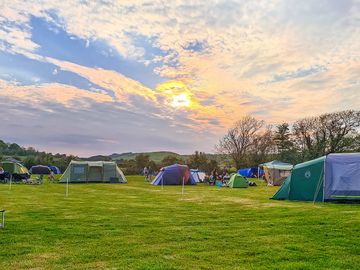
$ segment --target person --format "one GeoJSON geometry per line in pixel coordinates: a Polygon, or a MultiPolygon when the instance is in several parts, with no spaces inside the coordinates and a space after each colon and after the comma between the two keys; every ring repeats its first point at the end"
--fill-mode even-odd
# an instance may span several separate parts
{"type": "Polygon", "coordinates": [[[55,178],[54,177],[54,173],[51,169],[49,176],[48,177],[48,181],[50,182],[54,182],[55,178]]]}
{"type": "Polygon", "coordinates": [[[217,181],[218,176],[216,168],[214,168],[211,173],[210,178],[210,179],[212,182],[214,186],[216,183],[216,179],[217,181]]]}
{"type": "Polygon", "coordinates": [[[149,170],[146,165],[143,170],[144,177],[144,181],[148,181],[149,179],[149,170]]]}

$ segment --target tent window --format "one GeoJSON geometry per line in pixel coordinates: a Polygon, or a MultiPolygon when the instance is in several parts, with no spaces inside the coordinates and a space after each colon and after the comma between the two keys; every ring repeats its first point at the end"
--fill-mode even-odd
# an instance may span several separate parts
{"type": "Polygon", "coordinates": [[[85,168],[83,167],[74,167],[74,173],[77,174],[84,174],[85,172],[85,168]]]}

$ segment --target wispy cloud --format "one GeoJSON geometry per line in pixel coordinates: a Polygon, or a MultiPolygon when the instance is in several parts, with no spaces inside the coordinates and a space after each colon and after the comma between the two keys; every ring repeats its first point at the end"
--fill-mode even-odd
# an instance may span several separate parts
{"type": "MultiPolygon", "coordinates": [[[[47,1],[40,4],[36,1],[4,0],[0,5],[0,49],[6,62],[0,63],[0,103],[7,99],[15,99],[14,103],[22,103],[50,114],[55,103],[68,113],[72,111],[105,114],[97,109],[105,107],[124,118],[127,112],[135,115],[132,134],[152,129],[143,121],[152,121],[164,133],[163,137],[175,142],[172,128],[180,125],[193,141],[192,147],[197,148],[196,138],[206,130],[212,139],[219,135],[238,118],[245,114],[253,114],[272,123],[335,110],[360,107],[360,96],[358,80],[360,69],[360,2],[356,0],[333,1],[329,0],[313,1],[278,0],[242,1],[200,1],[196,2],[178,1],[173,2],[153,1],[47,1]]],[[[209,138],[205,145],[200,143],[204,149],[211,150],[214,142],[209,138]]],[[[175,144],[190,147],[185,137],[175,144]]],[[[25,106],[21,106],[25,114],[31,110],[25,106]]],[[[97,126],[98,122],[90,120],[90,125],[97,126]]],[[[103,141],[115,139],[111,136],[103,141]]]]}

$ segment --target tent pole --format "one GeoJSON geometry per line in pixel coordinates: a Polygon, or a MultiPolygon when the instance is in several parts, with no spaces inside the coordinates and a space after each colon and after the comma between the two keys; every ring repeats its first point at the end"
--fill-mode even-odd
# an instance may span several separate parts
{"type": "Polygon", "coordinates": [[[163,176],[161,179],[161,184],[162,182],[161,187],[162,185],[162,191],[163,189],[163,176]]]}
{"type": "Polygon", "coordinates": [[[66,188],[66,197],[68,197],[68,179],[67,177],[66,188]]]}
{"type": "Polygon", "coordinates": [[[11,190],[12,186],[12,175],[11,173],[10,178],[9,190],[11,190]]]}
{"type": "Polygon", "coordinates": [[[182,189],[182,196],[184,193],[184,178],[183,176],[182,189]]]}

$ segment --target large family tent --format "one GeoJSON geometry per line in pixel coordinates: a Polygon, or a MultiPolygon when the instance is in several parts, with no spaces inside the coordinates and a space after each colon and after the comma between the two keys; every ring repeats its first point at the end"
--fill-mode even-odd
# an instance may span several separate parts
{"type": "Polygon", "coordinates": [[[15,160],[11,161],[9,160],[4,161],[0,162],[0,167],[11,176],[14,180],[18,180],[25,179],[29,178],[29,172],[26,167],[22,165],[22,164],[15,160]]]}
{"type": "Polygon", "coordinates": [[[64,183],[68,181],[71,183],[123,183],[127,182],[127,181],[123,173],[117,166],[115,162],[97,161],[71,161],[69,165],[60,179],[60,183],[64,183]]]}
{"type": "Polygon", "coordinates": [[[263,169],[264,173],[264,178],[267,184],[271,186],[281,186],[286,178],[290,175],[293,165],[291,164],[275,160],[276,161],[273,161],[262,164],[259,165],[259,168],[263,169]]]}
{"type": "Polygon", "coordinates": [[[262,177],[264,173],[264,171],[259,169],[258,167],[253,167],[249,168],[243,168],[238,170],[237,173],[245,177],[249,178],[253,178],[262,177]]]}
{"type": "Polygon", "coordinates": [[[34,165],[36,166],[32,166],[29,170],[30,173],[32,174],[36,174],[43,175],[50,174],[51,172],[50,168],[48,166],[42,165],[34,165]]]}
{"type": "Polygon", "coordinates": [[[184,165],[175,164],[162,168],[155,178],[151,183],[153,185],[183,185],[181,184],[188,185],[194,185],[197,183],[196,182],[189,170],[188,166],[184,165]]]}
{"type": "Polygon", "coordinates": [[[60,169],[56,166],[49,166],[50,170],[55,174],[61,174],[61,173],[60,169]]]}
{"type": "Polygon", "coordinates": [[[230,180],[228,186],[231,188],[244,188],[248,187],[248,185],[247,181],[245,177],[239,174],[233,174],[230,178],[230,180]]]}
{"type": "Polygon", "coordinates": [[[360,200],[360,153],[353,153],[349,154],[330,154],[320,158],[296,165],[290,175],[273,197],[273,199],[284,200],[313,201],[355,200],[360,200]]]}
{"type": "Polygon", "coordinates": [[[195,169],[190,169],[190,172],[192,176],[196,182],[196,183],[203,182],[205,178],[206,175],[205,172],[195,169]]]}

